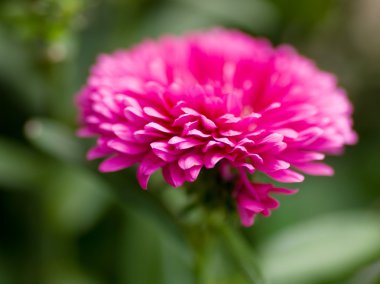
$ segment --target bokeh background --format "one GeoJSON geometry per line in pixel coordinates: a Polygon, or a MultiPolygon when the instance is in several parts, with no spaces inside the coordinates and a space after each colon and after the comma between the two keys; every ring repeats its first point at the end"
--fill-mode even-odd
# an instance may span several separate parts
{"type": "Polygon", "coordinates": [[[1,0],[0,6],[0,284],[91,284],[114,283],[149,284],[226,283],[254,283],[253,267],[259,265],[270,282],[276,284],[317,284],[340,283],[359,284],[380,283],[380,1],[374,0],[134,0],[1,0]],[[137,186],[133,169],[120,173],[101,175],[96,172],[97,162],[85,162],[85,152],[93,142],[78,139],[75,135],[77,124],[74,95],[84,83],[89,69],[98,54],[128,47],[146,38],[214,26],[236,28],[256,36],[268,37],[274,44],[291,43],[303,54],[314,59],[321,68],[336,73],[340,83],[346,89],[355,107],[354,121],[360,140],[357,146],[348,148],[344,156],[329,158],[336,171],[335,177],[307,177],[297,195],[280,198],[282,205],[269,219],[259,218],[252,228],[235,227],[235,233],[222,236],[218,232],[184,229],[175,212],[187,201],[184,191],[168,189],[157,176],[153,178],[153,190],[143,193],[137,186]],[[198,235],[198,243],[189,241],[188,235],[198,235]]]}

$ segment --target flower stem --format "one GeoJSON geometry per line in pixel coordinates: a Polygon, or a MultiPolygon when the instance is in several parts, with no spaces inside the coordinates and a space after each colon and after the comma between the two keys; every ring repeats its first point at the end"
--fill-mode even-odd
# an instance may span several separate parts
{"type": "Polygon", "coordinates": [[[225,243],[227,249],[230,253],[237,265],[241,268],[247,279],[250,283],[255,284],[266,284],[268,283],[265,278],[257,261],[257,258],[254,253],[250,247],[242,237],[234,230],[226,224],[220,223],[217,228],[220,233],[220,235],[225,243]]]}

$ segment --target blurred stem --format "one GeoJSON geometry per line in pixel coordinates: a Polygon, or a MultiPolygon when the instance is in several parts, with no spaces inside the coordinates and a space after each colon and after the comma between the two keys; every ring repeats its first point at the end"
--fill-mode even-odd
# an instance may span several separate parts
{"type": "Polygon", "coordinates": [[[264,284],[268,283],[264,277],[256,256],[249,245],[235,228],[231,226],[229,222],[221,212],[213,212],[211,215],[206,213],[197,225],[190,227],[187,235],[189,236],[195,252],[195,262],[194,271],[196,278],[198,284],[210,283],[207,279],[208,270],[207,260],[210,247],[216,239],[220,241],[222,246],[231,258],[232,262],[234,262],[246,279],[247,283],[258,284],[264,284]]]}
{"type": "MultiPolygon", "coordinates": [[[[200,178],[196,186],[187,189],[193,201],[183,208],[179,217],[179,221],[186,226],[186,217],[192,216],[190,226],[187,227],[187,235],[192,243],[195,254],[196,262],[194,268],[198,284],[210,283],[210,273],[208,273],[210,257],[213,253],[213,245],[218,244],[223,246],[214,249],[218,250],[220,249],[231,258],[225,261],[235,264],[238,269],[240,275],[244,276],[248,283],[259,284],[263,284],[267,283],[264,278],[257,260],[250,246],[240,233],[237,228],[232,226],[231,222],[236,216],[235,200],[232,197],[232,188],[235,188],[231,183],[220,178],[220,172],[216,170],[205,172],[200,178]]],[[[243,176],[250,182],[244,172],[243,176]]]]}
{"type": "Polygon", "coordinates": [[[263,284],[268,283],[265,279],[263,274],[257,261],[257,258],[252,251],[249,244],[245,241],[243,237],[239,234],[227,224],[220,222],[222,223],[218,223],[216,228],[223,240],[225,244],[227,249],[230,253],[234,260],[242,270],[249,281],[254,284],[263,284]]]}

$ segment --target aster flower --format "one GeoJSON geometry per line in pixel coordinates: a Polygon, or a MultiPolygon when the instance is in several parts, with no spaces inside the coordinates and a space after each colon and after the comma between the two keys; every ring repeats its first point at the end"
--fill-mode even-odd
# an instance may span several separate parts
{"type": "Polygon", "coordinates": [[[345,144],[354,144],[357,136],[353,131],[351,118],[352,108],[343,89],[338,87],[334,75],[319,70],[313,62],[301,56],[289,46],[274,48],[265,39],[256,39],[237,31],[217,29],[206,32],[193,33],[180,37],[167,36],[155,41],[146,41],[128,50],[122,50],[109,55],[101,55],[92,70],[86,85],[77,97],[83,127],[80,131],[81,136],[97,136],[97,145],[88,152],[88,159],[107,157],[100,165],[100,172],[118,171],[137,164],[137,178],[142,188],[147,189],[150,175],[161,169],[165,181],[173,187],[180,187],[186,182],[195,182],[202,169],[217,168],[221,178],[235,184],[232,194],[243,225],[251,226],[257,213],[266,216],[279,204],[270,194],[275,193],[290,194],[294,191],[252,181],[249,176],[257,171],[263,172],[276,181],[286,183],[302,182],[304,178],[303,173],[314,175],[332,175],[334,170],[320,161],[328,154],[340,154],[345,144]]]}

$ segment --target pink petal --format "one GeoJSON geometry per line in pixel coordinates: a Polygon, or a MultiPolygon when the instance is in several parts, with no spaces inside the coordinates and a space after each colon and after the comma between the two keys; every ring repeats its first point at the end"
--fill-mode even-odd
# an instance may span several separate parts
{"type": "Polygon", "coordinates": [[[151,123],[146,124],[144,128],[144,129],[148,130],[159,131],[157,132],[168,133],[172,133],[172,130],[158,123],[154,122],[149,122],[151,123]]]}
{"type": "Polygon", "coordinates": [[[156,109],[152,107],[144,107],[143,110],[145,114],[153,118],[158,118],[163,120],[170,121],[170,117],[167,116],[160,112],[156,109]]]}
{"type": "Polygon", "coordinates": [[[304,180],[304,176],[291,170],[287,169],[286,170],[282,170],[266,173],[270,176],[277,181],[287,183],[301,182],[304,180]]]}
{"type": "Polygon", "coordinates": [[[104,172],[112,172],[127,168],[134,164],[138,161],[138,157],[119,156],[116,156],[109,158],[101,163],[99,167],[99,171],[104,172]]]}
{"type": "Polygon", "coordinates": [[[164,166],[162,169],[163,176],[167,183],[173,186],[174,187],[178,187],[182,185],[185,181],[185,172],[175,163],[171,163],[171,164],[164,166]]]}
{"type": "Polygon", "coordinates": [[[202,168],[202,166],[193,166],[185,171],[185,173],[186,181],[191,182],[195,181],[197,178],[202,168]]]}
{"type": "Polygon", "coordinates": [[[130,141],[135,141],[135,139],[133,133],[133,129],[125,125],[121,124],[114,124],[112,127],[112,129],[116,136],[123,140],[130,141]]]}
{"type": "Polygon", "coordinates": [[[90,160],[91,160],[106,156],[107,155],[112,154],[112,151],[110,149],[103,147],[96,146],[88,151],[87,155],[87,159],[90,160]]]}
{"type": "Polygon", "coordinates": [[[205,158],[205,162],[204,160],[205,167],[209,169],[215,167],[216,164],[224,158],[226,158],[226,155],[216,152],[208,152],[210,153],[206,153],[205,158]]]}
{"type": "Polygon", "coordinates": [[[263,163],[256,166],[259,170],[267,173],[268,172],[274,172],[276,171],[288,169],[290,166],[291,165],[287,162],[282,160],[280,160],[273,158],[264,158],[263,161],[263,163]]]}
{"type": "Polygon", "coordinates": [[[132,143],[117,139],[113,139],[108,142],[107,145],[109,148],[113,149],[118,152],[131,155],[141,154],[147,151],[147,149],[146,145],[136,144],[137,143],[132,143]]]}
{"type": "Polygon", "coordinates": [[[179,159],[178,164],[181,169],[186,170],[191,168],[195,166],[199,166],[203,164],[203,161],[201,156],[197,153],[189,153],[185,155],[184,155],[179,159]]]}
{"type": "Polygon", "coordinates": [[[294,167],[303,172],[312,175],[330,176],[334,175],[334,169],[329,166],[325,164],[321,163],[305,163],[303,164],[294,164],[294,167]]]}
{"type": "Polygon", "coordinates": [[[152,153],[150,153],[144,157],[139,167],[138,168],[137,175],[138,181],[140,185],[143,189],[147,189],[148,182],[151,175],[166,163],[152,153]]]}

